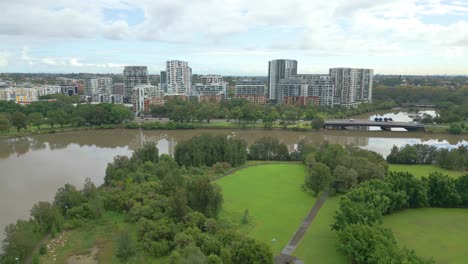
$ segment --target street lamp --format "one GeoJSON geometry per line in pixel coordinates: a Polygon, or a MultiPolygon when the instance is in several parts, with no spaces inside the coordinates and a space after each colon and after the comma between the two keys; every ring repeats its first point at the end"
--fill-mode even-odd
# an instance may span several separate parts
{"type": "Polygon", "coordinates": [[[17,257],[15,257],[15,260],[17,264],[19,264],[19,258],[17,257]]]}

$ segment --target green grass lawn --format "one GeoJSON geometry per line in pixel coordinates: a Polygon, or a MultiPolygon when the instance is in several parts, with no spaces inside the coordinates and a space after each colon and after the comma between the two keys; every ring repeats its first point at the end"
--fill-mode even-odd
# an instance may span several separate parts
{"type": "Polygon", "coordinates": [[[304,179],[305,173],[304,166],[300,164],[272,164],[245,168],[231,175],[217,181],[221,186],[223,191],[224,201],[223,209],[220,216],[228,218],[235,224],[240,225],[240,230],[247,233],[251,236],[265,242],[271,246],[275,254],[279,253],[292,236],[315,202],[315,198],[301,189],[304,179]],[[245,208],[248,209],[251,219],[249,224],[242,225],[242,219],[245,208]],[[276,238],[276,242],[271,241],[276,238]]]}
{"type": "Polygon", "coordinates": [[[428,258],[433,257],[436,263],[445,264],[462,264],[467,263],[468,257],[468,209],[422,208],[424,209],[413,209],[400,212],[384,217],[384,226],[391,228],[400,245],[403,245],[415,250],[418,255],[428,258]]]}
{"type": "Polygon", "coordinates": [[[293,255],[297,257],[306,263],[338,264],[342,263],[347,264],[347,259],[344,255],[337,251],[337,246],[338,240],[336,232],[331,230],[330,226],[334,221],[333,217],[339,206],[340,197],[334,196],[336,197],[329,197],[324,204],[316,217],[309,227],[305,235],[299,244],[293,255]]]}
{"type": "Polygon", "coordinates": [[[401,172],[408,172],[419,178],[423,177],[427,177],[430,173],[435,172],[439,172],[443,174],[445,174],[453,178],[461,177],[464,173],[460,171],[448,170],[444,169],[431,165],[409,165],[393,164],[389,164],[389,169],[390,171],[401,172]]]}

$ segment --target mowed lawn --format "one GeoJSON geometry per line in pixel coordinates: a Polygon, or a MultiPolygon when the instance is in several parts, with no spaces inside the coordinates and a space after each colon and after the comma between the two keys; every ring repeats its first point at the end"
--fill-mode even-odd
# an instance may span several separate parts
{"type": "Polygon", "coordinates": [[[316,199],[311,194],[306,192],[301,189],[305,175],[305,167],[301,164],[273,164],[269,165],[263,165],[245,168],[216,182],[222,186],[224,201],[223,209],[220,216],[228,218],[235,224],[240,226],[240,230],[247,233],[251,236],[267,243],[271,246],[275,254],[279,253],[293,235],[300,224],[314,204],[316,199]],[[242,220],[245,209],[248,209],[251,219],[249,224],[242,224],[242,220]]]}
{"type": "Polygon", "coordinates": [[[450,177],[455,178],[462,176],[464,173],[460,171],[448,170],[444,169],[431,165],[409,165],[393,164],[389,164],[389,169],[390,171],[399,172],[408,172],[419,178],[423,177],[427,177],[430,173],[437,172],[447,175],[450,177]]]}
{"type": "Polygon", "coordinates": [[[331,230],[330,226],[334,221],[333,217],[339,206],[340,197],[334,196],[327,199],[314,220],[309,227],[305,235],[301,241],[293,255],[297,257],[306,263],[337,264],[343,263],[344,264],[349,263],[344,255],[337,251],[338,238],[336,232],[331,230]]]}
{"type": "Polygon", "coordinates": [[[384,226],[391,228],[400,245],[405,246],[416,251],[418,255],[428,258],[433,257],[436,263],[445,264],[468,263],[468,209],[422,208],[424,209],[415,209],[407,210],[389,215],[384,217],[384,226]]]}

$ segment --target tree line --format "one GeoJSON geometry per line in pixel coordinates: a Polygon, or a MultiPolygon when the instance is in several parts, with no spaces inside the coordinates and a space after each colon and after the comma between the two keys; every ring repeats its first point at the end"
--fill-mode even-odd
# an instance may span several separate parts
{"type": "Polygon", "coordinates": [[[375,100],[393,101],[399,106],[410,106],[416,104],[434,104],[439,110],[439,116],[433,119],[427,120],[428,122],[445,123],[456,123],[465,122],[468,118],[468,86],[462,86],[457,88],[453,88],[442,86],[437,87],[429,86],[399,86],[395,87],[381,86],[377,86],[372,93],[375,100]]]}
{"type": "Polygon", "coordinates": [[[12,126],[19,132],[29,126],[35,127],[39,130],[41,126],[46,124],[53,128],[57,125],[63,126],[68,124],[76,126],[93,125],[104,125],[120,123],[128,120],[132,120],[134,116],[131,110],[123,105],[101,103],[103,104],[79,104],[75,106],[61,101],[53,102],[38,101],[25,106],[21,106],[11,101],[0,101],[0,132],[8,132],[12,126]]]}
{"type": "MultiPolygon", "coordinates": [[[[134,151],[133,156],[116,156],[113,162],[108,164],[103,185],[97,189],[88,178],[83,189],[79,190],[72,185],[66,184],[57,191],[53,203],[40,202],[31,209],[31,219],[27,221],[20,221],[7,227],[6,232],[7,236],[3,244],[4,253],[0,258],[0,263],[16,263],[14,258],[19,257],[20,262],[31,252],[37,242],[47,233],[55,234],[61,231],[86,228],[94,220],[100,219],[105,211],[124,214],[126,222],[130,223],[136,227],[136,231],[123,230],[116,241],[115,254],[123,263],[138,253],[156,257],[165,257],[171,263],[273,263],[272,251],[268,245],[247,236],[237,231],[235,225],[218,217],[223,201],[221,188],[196,167],[180,166],[176,160],[168,155],[159,155],[159,151],[154,143],[149,143],[134,151]]],[[[231,147],[234,152],[241,147],[245,152],[245,146],[242,141],[230,139],[225,141],[219,137],[209,138],[202,137],[194,140],[194,145],[209,140],[225,146],[227,152],[231,147]]],[[[235,157],[235,155],[223,155],[214,152],[217,162],[226,157],[235,157]]],[[[204,151],[215,151],[214,144],[204,151]]],[[[205,157],[204,162],[215,162],[210,158],[205,157]]],[[[246,158],[246,153],[242,152],[244,156],[240,157],[240,161],[246,158]]],[[[236,160],[227,159],[235,164],[236,160]]]]}
{"type": "Polygon", "coordinates": [[[254,123],[261,121],[265,128],[271,128],[275,123],[284,127],[297,124],[299,120],[312,120],[319,119],[325,115],[334,118],[342,118],[350,116],[380,109],[388,109],[395,106],[393,103],[385,102],[378,102],[371,104],[361,104],[356,108],[348,109],[337,106],[332,107],[301,106],[301,107],[289,105],[263,105],[250,103],[243,99],[236,99],[224,100],[220,103],[212,102],[204,102],[200,103],[195,101],[185,100],[178,98],[168,98],[164,105],[152,106],[148,114],[158,118],[169,118],[176,122],[205,122],[209,123],[212,119],[229,119],[240,125],[254,123]]]}
{"type": "Polygon", "coordinates": [[[416,255],[414,251],[399,246],[391,230],[383,227],[382,220],[384,215],[408,208],[435,207],[468,207],[468,174],[455,180],[439,173],[433,173],[426,177],[419,179],[408,173],[396,173],[390,172],[388,176],[382,179],[376,179],[365,182],[352,189],[341,198],[339,208],[335,215],[335,221],[331,228],[338,232],[339,250],[352,259],[353,263],[391,263],[434,263],[433,260],[424,259],[416,255]]]}
{"type": "Polygon", "coordinates": [[[406,145],[400,148],[393,146],[391,153],[387,156],[387,160],[389,163],[400,164],[433,164],[442,168],[452,170],[458,170],[463,171],[468,168],[468,149],[466,146],[462,145],[457,148],[450,149],[442,148],[437,148],[433,146],[421,144],[417,144],[413,145],[406,145]]]}
{"type": "Polygon", "coordinates": [[[372,151],[364,150],[354,146],[345,146],[326,143],[316,146],[302,142],[299,145],[299,150],[308,171],[305,180],[304,186],[313,191],[316,195],[320,192],[325,191],[330,191],[333,193],[345,193],[350,189],[360,183],[374,179],[380,179],[384,178],[388,170],[388,164],[382,156],[372,151]]]}

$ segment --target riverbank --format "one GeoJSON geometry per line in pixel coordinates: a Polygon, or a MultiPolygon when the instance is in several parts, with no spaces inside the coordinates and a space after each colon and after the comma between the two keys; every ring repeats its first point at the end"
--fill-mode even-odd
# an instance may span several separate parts
{"type": "MultiPolygon", "coordinates": [[[[282,131],[315,132],[325,130],[324,128],[318,130],[311,128],[310,123],[305,121],[298,124],[291,124],[286,126],[278,124],[275,124],[270,127],[265,127],[263,123],[249,123],[245,124],[226,121],[221,121],[206,123],[188,123],[162,122],[147,121],[139,123],[135,122],[123,124],[92,126],[68,126],[51,128],[47,126],[43,126],[40,130],[35,127],[30,127],[19,132],[15,129],[12,128],[8,133],[0,133],[0,137],[14,138],[37,135],[52,134],[74,131],[100,130],[115,129],[128,129],[132,130],[136,129],[151,130],[183,130],[206,129],[221,129],[256,130],[272,131],[270,130],[282,131]]],[[[448,126],[442,126],[430,126],[426,127],[425,131],[418,131],[427,134],[441,134],[454,135],[448,132],[448,126]]],[[[368,131],[372,133],[388,133],[388,131],[376,130],[342,130],[345,131],[368,131]]],[[[414,133],[411,131],[393,131],[390,133],[414,133]]],[[[468,135],[468,130],[464,130],[461,135],[468,135]]]]}

